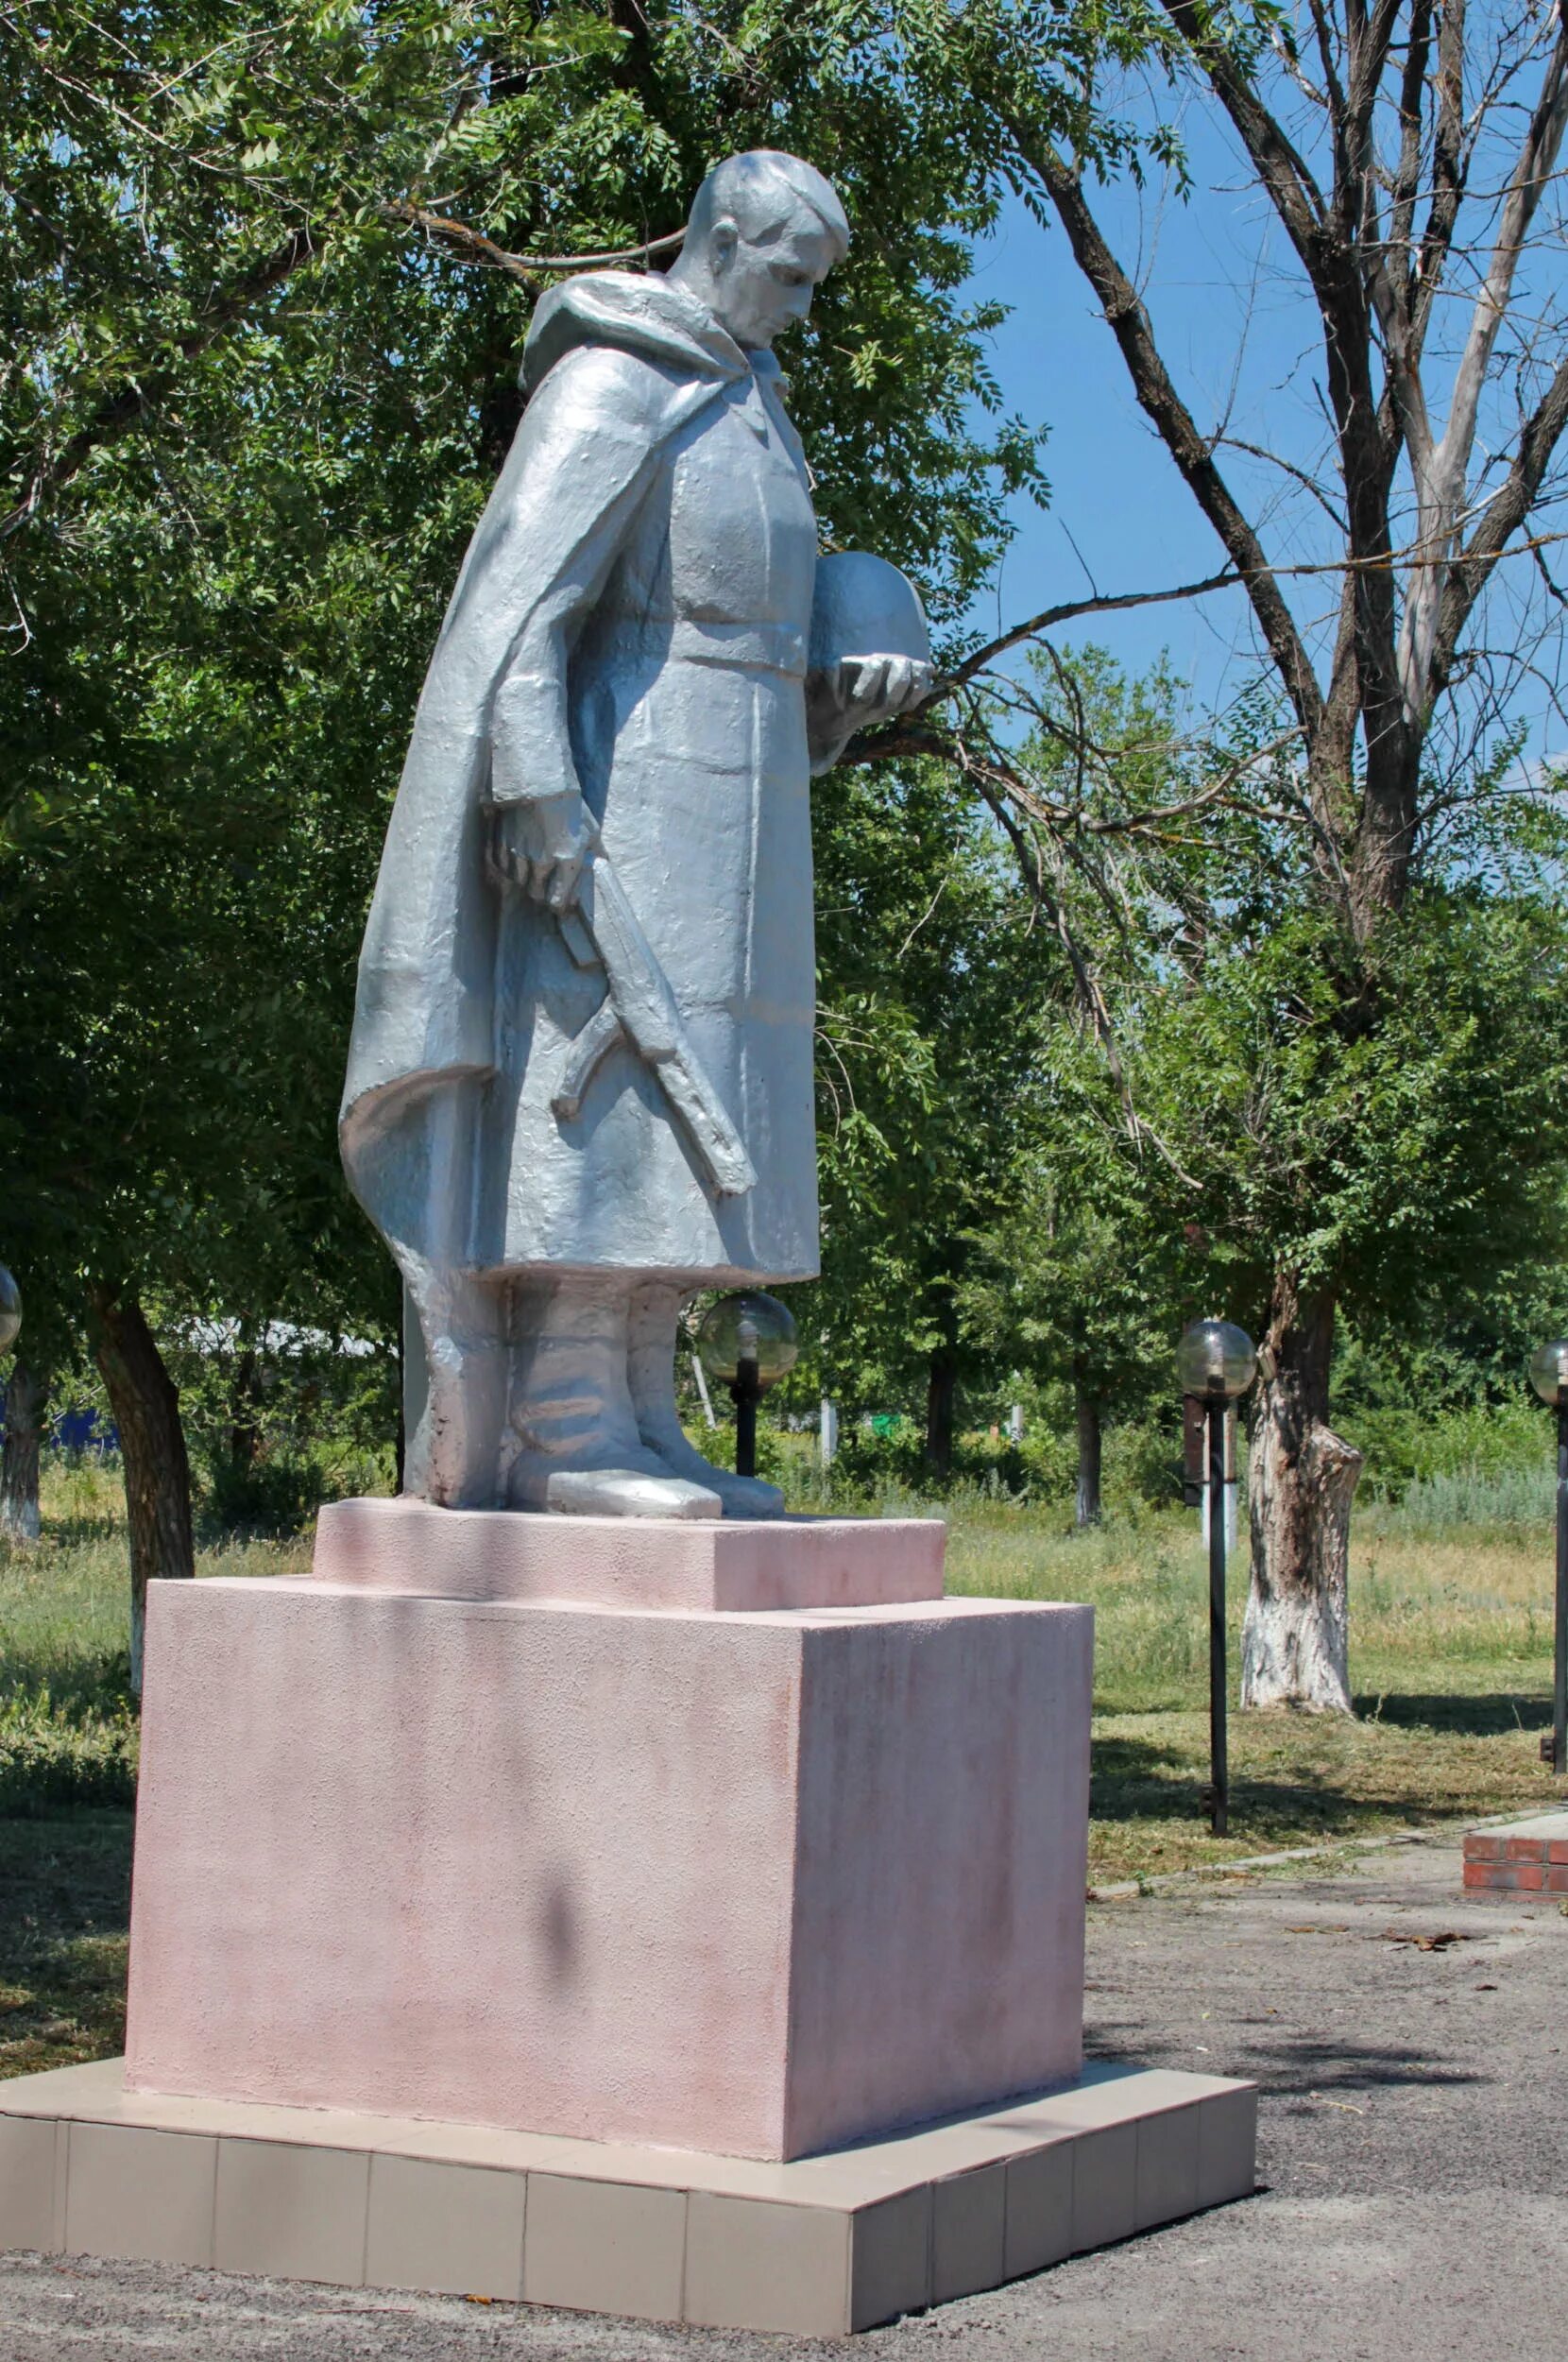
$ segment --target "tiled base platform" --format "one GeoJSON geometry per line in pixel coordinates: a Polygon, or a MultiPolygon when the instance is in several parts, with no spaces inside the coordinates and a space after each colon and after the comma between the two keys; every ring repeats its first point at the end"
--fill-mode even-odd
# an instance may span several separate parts
{"type": "Polygon", "coordinates": [[[375,2115],[126,2094],[119,2061],[0,2082],[0,2246],[141,2258],[282,2277],[499,2298],[653,2319],[820,2336],[839,2335],[998,2284],[1253,2191],[1256,2088],[1219,2078],[1094,2064],[1069,2088],[832,2154],[775,2165],[666,2148],[603,2144],[375,2115]]]}
{"type": "Polygon", "coordinates": [[[1568,1810],[1560,1810],[1505,1824],[1466,1832],[1463,1841],[1463,1885],[1468,1891],[1541,1892],[1568,1896],[1568,1810]]]}

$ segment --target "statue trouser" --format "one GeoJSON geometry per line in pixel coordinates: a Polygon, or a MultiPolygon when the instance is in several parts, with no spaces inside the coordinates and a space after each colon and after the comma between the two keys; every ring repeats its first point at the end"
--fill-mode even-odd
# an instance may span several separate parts
{"type": "Polygon", "coordinates": [[[423,1334],[428,1383],[426,1405],[407,1446],[404,1488],[445,1505],[666,1517],[773,1517],[783,1506],[777,1488],[711,1466],[684,1435],[676,1407],[673,1368],[681,1289],[672,1283],[606,1273],[484,1276],[404,1267],[423,1334]]]}

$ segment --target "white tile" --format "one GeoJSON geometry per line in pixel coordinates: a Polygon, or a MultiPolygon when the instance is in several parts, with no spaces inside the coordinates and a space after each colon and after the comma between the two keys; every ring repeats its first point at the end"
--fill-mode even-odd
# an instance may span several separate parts
{"type": "Polygon", "coordinates": [[[1135,2122],[1104,2127],[1083,2132],[1074,2141],[1072,2251],[1082,2252],[1113,2244],[1132,2235],[1135,2228],[1137,2127],[1135,2122]]]}
{"type": "Polygon", "coordinates": [[[826,2337],[843,2336],[849,2328],[851,2215],[844,2211],[691,2193],[688,2207],[684,2318],[690,2324],[826,2337]]]}
{"type": "Polygon", "coordinates": [[[363,2284],[370,2160],[365,2155],[278,2142],[226,2139],[219,2144],[213,2263],[217,2269],[354,2285],[363,2284]]]}
{"type": "Polygon", "coordinates": [[[54,2122],[0,2114],[0,2249],[24,2249],[51,2251],[59,2246],[54,2217],[57,2128],[54,2122]]]}
{"type": "Polygon", "coordinates": [[[1076,2140],[1065,2136],[1012,2160],[1006,2167],[1006,2206],[1003,2271],[1008,2280],[1033,2273],[1064,2259],[1072,2250],[1073,2163],[1076,2140]]]}
{"type": "Polygon", "coordinates": [[[1198,2205],[1207,2207],[1252,2195],[1255,2186],[1257,2092],[1254,2086],[1242,2085],[1209,2096],[1200,2106],[1198,2205]]]}
{"type": "Polygon", "coordinates": [[[1137,2127],[1136,2230],[1145,2231],[1195,2213],[1199,2204],[1199,2153],[1201,2105],[1189,2105],[1157,2111],[1140,2119],[1137,2127]]]}
{"type": "Polygon", "coordinates": [[[859,2210],[852,2217],[851,2330],[859,2331],[919,2309],[929,2303],[931,2195],[929,2186],[901,2193],[859,2210]]]}
{"type": "Polygon", "coordinates": [[[526,2180],[522,2173],[380,2154],[371,2159],[365,2274],[366,2285],[515,2300],[520,2298],[526,2180]]]}
{"type": "Polygon", "coordinates": [[[1007,2166],[1001,2164],[992,2164],[935,2182],[932,2188],[931,2302],[936,2303],[997,2286],[1003,2278],[1007,2166]]]}
{"type": "Polygon", "coordinates": [[[68,2251],[206,2267],[212,2262],[217,2143],[212,2136],[154,2131],[123,2126],[76,2123],[70,2129],[64,2246],[68,2251]]]}
{"type": "Polygon", "coordinates": [[[681,2319],[687,2199],[684,2192],[535,2174],[529,2176],[524,2241],[523,2296],[530,2302],[668,2321],[681,2319]]]}

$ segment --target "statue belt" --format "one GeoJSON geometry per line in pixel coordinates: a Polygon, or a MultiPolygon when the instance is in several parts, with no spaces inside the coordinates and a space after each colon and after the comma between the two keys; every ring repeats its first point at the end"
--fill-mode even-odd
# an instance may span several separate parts
{"type": "Polygon", "coordinates": [[[625,625],[611,626],[612,644],[624,634],[641,653],[679,661],[748,670],[769,670],[798,680],[806,676],[808,651],[806,634],[791,625],[776,624],[730,624],[680,617],[627,619],[625,625]]]}

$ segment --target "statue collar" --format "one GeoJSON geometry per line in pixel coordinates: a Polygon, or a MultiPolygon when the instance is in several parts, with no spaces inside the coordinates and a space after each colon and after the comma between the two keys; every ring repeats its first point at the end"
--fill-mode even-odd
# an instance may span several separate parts
{"type": "Polygon", "coordinates": [[[782,375],[771,351],[746,352],[698,300],[659,274],[606,271],[578,275],[549,291],[537,305],[525,347],[520,382],[533,393],[550,369],[568,352],[583,345],[610,345],[633,351],[686,373],[726,384],[751,375],[776,385],[782,375]]]}

